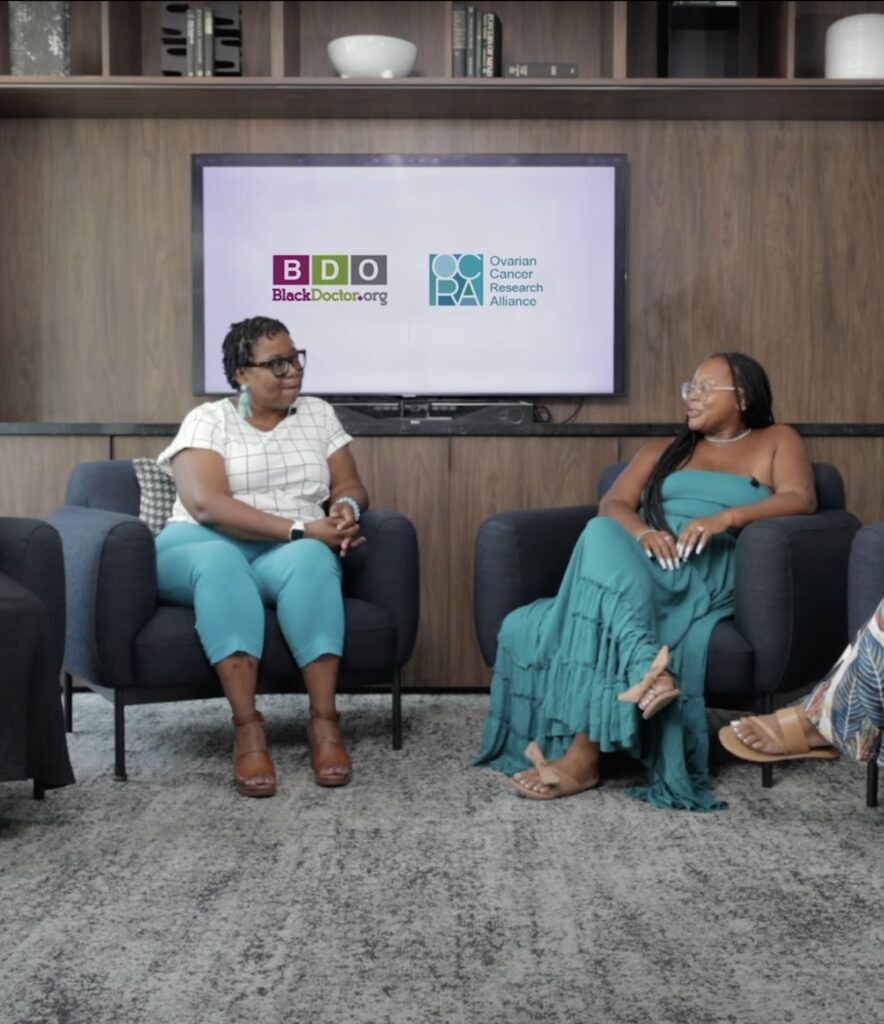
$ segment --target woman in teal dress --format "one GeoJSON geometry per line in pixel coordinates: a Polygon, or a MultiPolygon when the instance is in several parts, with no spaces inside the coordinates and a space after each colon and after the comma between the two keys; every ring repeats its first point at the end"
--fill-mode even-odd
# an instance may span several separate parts
{"type": "Polygon", "coordinates": [[[812,470],[801,439],[792,428],[774,423],[770,386],[763,368],[741,353],[721,353],[706,360],[681,390],[688,416],[674,441],[654,441],[642,448],[612,486],[576,546],[558,594],[513,611],[501,626],[490,705],[477,761],[511,775],[510,783],[522,796],[543,800],[575,795],[599,784],[601,752],[626,750],[648,768],[647,785],[630,790],[631,795],[660,807],[710,810],[721,806],[708,788],[708,740],[703,693],[708,642],[715,623],[733,614],[735,531],[761,518],[814,512],[816,504],[812,470]]]}

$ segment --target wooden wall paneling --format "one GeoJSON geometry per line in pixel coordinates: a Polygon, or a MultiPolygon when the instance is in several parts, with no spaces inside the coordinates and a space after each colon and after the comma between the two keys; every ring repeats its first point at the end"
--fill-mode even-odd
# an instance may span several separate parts
{"type": "Polygon", "coordinates": [[[601,5],[600,60],[599,77],[621,79],[627,78],[627,3],[623,0],[614,0],[601,5]]]}
{"type": "Polygon", "coordinates": [[[327,45],[332,39],[353,34],[384,34],[408,40],[418,45],[418,52],[412,77],[450,77],[451,59],[450,3],[431,0],[418,4],[396,0],[392,2],[351,2],[347,0],[331,3],[301,1],[301,53],[300,60],[301,74],[308,77],[334,77],[335,73],[327,54],[327,45]]]}
{"type": "MultiPolygon", "coordinates": [[[[101,0],[101,16],[102,76],[125,75],[138,75],[142,73],[142,9],[145,5],[135,2],[115,2],[101,0]]],[[[145,45],[158,52],[161,46],[158,22],[156,35],[145,40],[145,45]]]]}
{"type": "Polygon", "coordinates": [[[796,2],[795,9],[796,78],[823,78],[825,66],[825,36],[827,28],[836,20],[857,14],[868,13],[884,13],[884,3],[879,0],[860,0],[856,2],[843,2],[839,0],[822,0],[822,2],[796,2]]]}
{"type": "Polygon", "coordinates": [[[847,508],[866,523],[884,521],[884,438],[834,438],[812,437],[805,439],[811,460],[831,463],[839,469],[844,479],[845,485],[847,508]]]}
{"type": "Polygon", "coordinates": [[[271,73],[271,27],[270,4],[267,0],[251,0],[240,5],[242,47],[241,52],[241,69],[243,77],[268,77],[271,73]]]}
{"type": "Polygon", "coordinates": [[[795,78],[795,0],[782,0],[775,2],[762,0],[755,5],[759,8],[758,63],[758,77],[795,78]]]}
{"type": "Polygon", "coordinates": [[[270,73],[273,78],[293,77],[300,74],[300,4],[296,2],[283,2],[283,0],[271,0],[270,7],[270,73]]]}
{"type": "Polygon", "coordinates": [[[654,438],[648,437],[642,437],[626,436],[617,439],[617,455],[616,462],[629,462],[639,450],[654,438]]]}
{"type": "Polygon", "coordinates": [[[162,76],[162,2],[158,0],[146,0],[140,4],[141,14],[141,27],[140,36],[142,45],[140,57],[141,73],[147,76],[162,76]]]}
{"type": "MultiPolygon", "coordinates": [[[[682,415],[677,386],[710,351],[733,347],[757,356],[772,375],[778,419],[801,422],[879,422],[884,381],[884,288],[884,211],[877,186],[884,161],[884,122],[818,123],[809,122],[269,121],[102,120],[34,121],[0,120],[0,178],[18,201],[5,209],[3,235],[16,243],[0,247],[0,351],[6,371],[0,379],[0,419],[175,423],[199,400],[191,391],[190,154],[207,152],[624,152],[630,161],[629,267],[626,394],[621,398],[589,398],[576,419],[582,422],[674,422],[682,415]]],[[[549,402],[555,421],[566,418],[575,402],[549,402]]]]}
{"type": "Polygon", "coordinates": [[[627,15],[627,76],[631,78],[655,78],[658,74],[658,48],[657,44],[659,11],[657,0],[633,0],[628,4],[627,15]]]}
{"type": "MultiPolygon", "coordinates": [[[[421,122],[129,121],[0,121],[0,178],[17,201],[4,211],[4,238],[16,240],[0,252],[0,418],[30,421],[176,422],[201,399],[192,394],[190,163],[191,153],[256,152],[626,152],[630,163],[629,264],[626,395],[619,398],[589,398],[577,418],[579,422],[672,423],[682,415],[677,387],[712,349],[739,348],[759,357],[772,379],[777,417],[788,422],[879,422],[884,380],[884,288],[884,212],[878,199],[879,168],[884,165],[884,122],[421,122]]],[[[556,421],[572,413],[574,401],[548,402],[556,421]]]]}
{"type": "Polygon", "coordinates": [[[0,440],[0,478],[4,482],[0,492],[0,515],[43,518],[53,509],[64,504],[68,475],[79,462],[107,459],[109,455],[109,438],[105,436],[41,437],[2,436],[0,440]]]}
{"type": "Polygon", "coordinates": [[[110,457],[114,459],[155,458],[172,442],[174,437],[120,435],[111,437],[110,457]]]}
{"type": "Polygon", "coordinates": [[[520,508],[553,507],[595,503],[596,480],[602,469],[617,458],[617,438],[529,438],[508,437],[504,438],[452,438],[451,509],[451,540],[449,577],[450,684],[457,686],[484,685],[490,678],[477,646],[473,617],[473,569],[476,532],[485,519],[499,512],[520,508]]]}
{"type": "Polygon", "coordinates": [[[102,3],[98,0],[76,0],[71,5],[70,29],[71,61],[71,75],[101,75],[103,58],[102,3]]]}
{"type": "Polygon", "coordinates": [[[448,568],[449,560],[449,443],[447,438],[356,438],[351,447],[374,508],[386,508],[401,512],[413,522],[418,536],[421,580],[420,595],[421,604],[419,632],[415,651],[403,674],[403,683],[407,686],[445,686],[449,684],[448,568]]]}

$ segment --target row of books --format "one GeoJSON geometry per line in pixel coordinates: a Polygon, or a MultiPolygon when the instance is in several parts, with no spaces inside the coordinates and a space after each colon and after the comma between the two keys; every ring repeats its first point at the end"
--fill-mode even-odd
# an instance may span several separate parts
{"type": "Polygon", "coordinates": [[[190,77],[214,76],[214,16],[211,8],[203,7],[189,7],[186,13],[186,49],[185,76],[190,77]]]}
{"type": "Polygon", "coordinates": [[[504,65],[502,59],[502,24],[496,13],[483,11],[473,4],[455,1],[452,5],[452,76],[456,78],[463,77],[547,77],[578,78],[578,64],[563,62],[513,61],[504,65]]]}
{"type": "Polygon", "coordinates": [[[452,5],[452,77],[501,77],[501,49],[502,29],[500,20],[495,12],[484,12],[473,4],[455,1],[452,5]]]}

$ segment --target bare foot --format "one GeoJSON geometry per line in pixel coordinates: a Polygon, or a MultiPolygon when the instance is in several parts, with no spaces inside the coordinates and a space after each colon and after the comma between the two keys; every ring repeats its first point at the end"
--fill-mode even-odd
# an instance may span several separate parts
{"type": "MultiPolygon", "coordinates": [[[[747,717],[731,722],[734,732],[744,744],[761,753],[776,755],[786,752],[786,745],[782,728],[775,714],[747,717]],[[767,733],[756,724],[758,720],[769,727],[780,740],[779,744],[775,743],[767,733]]],[[[796,706],[796,711],[810,748],[830,747],[830,743],[819,733],[810,721],[804,709],[796,706]]]]}

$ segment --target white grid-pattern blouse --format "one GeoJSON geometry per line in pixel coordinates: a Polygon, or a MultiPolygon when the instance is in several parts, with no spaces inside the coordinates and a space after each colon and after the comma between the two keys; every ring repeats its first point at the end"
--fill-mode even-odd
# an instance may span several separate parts
{"type": "MultiPolygon", "coordinates": [[[[174,440],[158,457],[157,463],[171,475],[171,459],[182,450],[193,448],[215,451],[223,457],[231,492],[236,498],[261,510],[293,520],[311,521],[325,516],[322,505],[330,496],[328,457],[352,440],[342,426],[330,404],[319,398],[298,396],[290,414],[271,431],[260,431],[241,418],[230,399],[204,403],[186,415],[174,440]]],[[[177,496],[169,522],[197,523],[177,496]]]]}

